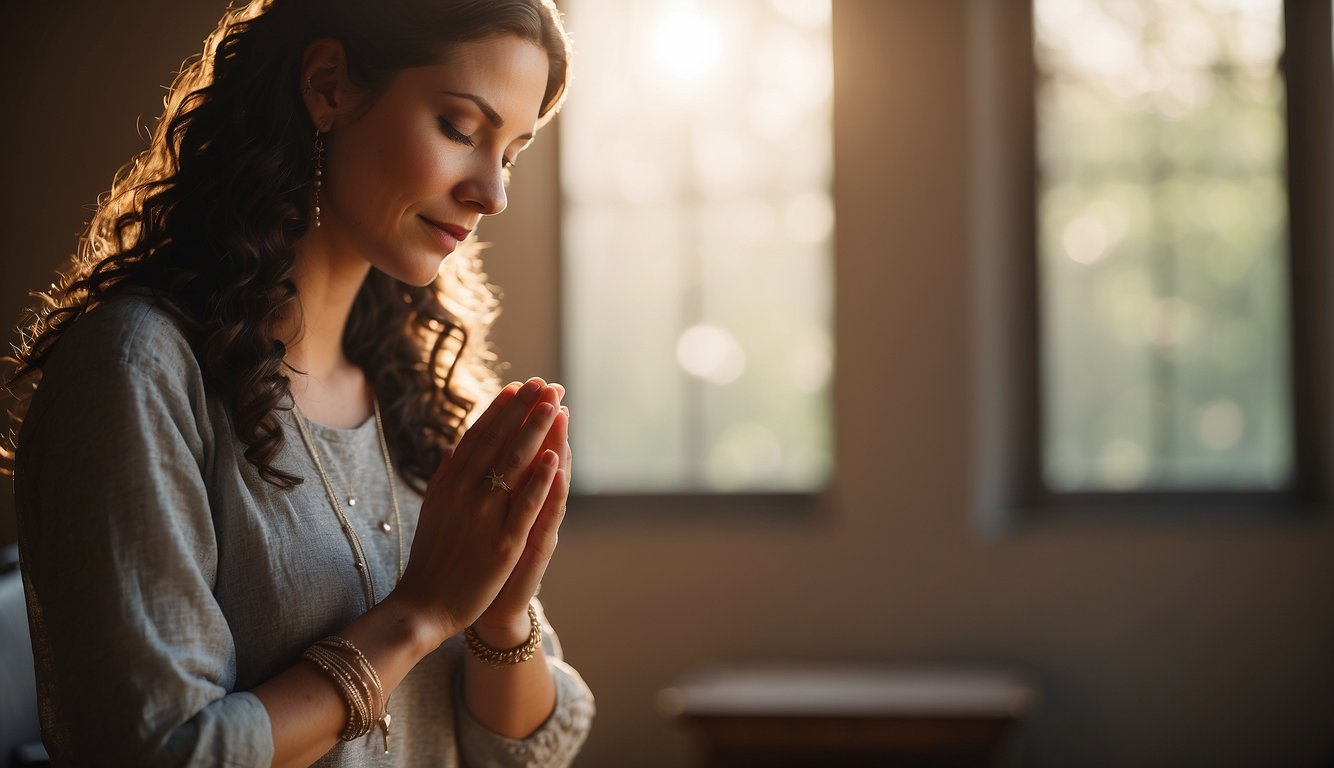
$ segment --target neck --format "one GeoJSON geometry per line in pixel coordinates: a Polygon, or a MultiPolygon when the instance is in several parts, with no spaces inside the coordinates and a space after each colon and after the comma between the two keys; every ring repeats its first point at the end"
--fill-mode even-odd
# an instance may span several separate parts
{"type": "Polygon", "coordinates": [[[286,362],[294,370],[293,384],[307,377],[328,381],[351,366],[344,352],[342,341],[353,302],[371,267],[363,257],[343,245],[327,224],[319,229],[313,229],[295,243],[296,256],[292,279],[297,288],[300,312],[286,318],[280,326],[278,336],[287,345],[286,362]]]}

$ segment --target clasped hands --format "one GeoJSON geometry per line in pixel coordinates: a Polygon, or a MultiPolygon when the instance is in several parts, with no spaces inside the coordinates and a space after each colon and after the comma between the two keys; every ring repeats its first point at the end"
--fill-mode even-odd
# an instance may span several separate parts
{"type": "Polygon", "coordinates": [[[486,643],[505,648],[523,643],[530,630],[527,609],[554,553],[570,487],[571,450],[568,441],[569,410],[561,405],[564,387],[536,379],[507,385],[441,463],[428,484],[407,567],[392,596],[410,606],[436,644],[472,625],[486,643]],[[509,491],[487,478],[502,475],[509,491]]]}

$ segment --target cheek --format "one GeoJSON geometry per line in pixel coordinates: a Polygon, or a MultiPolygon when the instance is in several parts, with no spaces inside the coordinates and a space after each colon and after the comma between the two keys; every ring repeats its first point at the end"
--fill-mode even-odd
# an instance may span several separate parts
{"type": "Polygon", "coordinates": [[[432,127],[418,124],[406,124],[393,131],[384,147],[382,159],[384,170],[394,188],[389,194],[413,200],[421,197],[438,195],[448,175],[447,156],[452,153],[442,151],[442,139],[432,127]]]}
{"type": "Polygon", "coordinates": [[[342,167],[333,182],[334,201],[340,203],[341,213],[350,221],[365,226],[373,226],[377,221],[390,226],[407,207],[419,204],[422,200],[438,196],[446,189],[450,175],[450,152],[442,151],[440,138],[432,135],[430,126],[421,126],[405,120],[372,126],[347,137],[346,151],[339,160],[342,167]]]}

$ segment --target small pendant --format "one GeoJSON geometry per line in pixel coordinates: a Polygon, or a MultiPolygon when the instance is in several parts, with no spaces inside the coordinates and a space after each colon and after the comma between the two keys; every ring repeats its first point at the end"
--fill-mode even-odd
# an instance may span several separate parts
{"type": "Polygon", "coordinates": [[[350,496],[348,499],[348,506],[352,507],[356,506],[357,500],[355,496],[350,496]]]}
{"type": "Polygon", "coordinates": [[[393,530],[391,523],[387,520],[381,522],[381,528],[383,532],[388,533],[393,530]]]}

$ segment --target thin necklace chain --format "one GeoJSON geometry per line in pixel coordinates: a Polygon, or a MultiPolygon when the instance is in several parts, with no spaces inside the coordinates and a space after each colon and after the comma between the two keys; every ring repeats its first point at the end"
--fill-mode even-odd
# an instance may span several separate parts
{"type": "MultiPolygon", "coordinates": [[[[355,566],[361,575],[366,597],[368,610],[375,605],[375,590],[369,566],[360,538],[343,512],[336,493],[325,470],[319,453],[304,423],[304,418],[293,396],[292,401],[297,417],[295,421],[324,485],[328,499],[339,519],[342,528],[353,552],[355,566]]],[[[383,428],[378,398],[373,395],[374,413],[378,439],[385,465],[389,487],[389,493],[394,516],[394,528],[397,534],[397,578],[401,578],[403,571],[403,545],[401,517],[394,487],[394,476],[392,464],[383,428]]]]}

